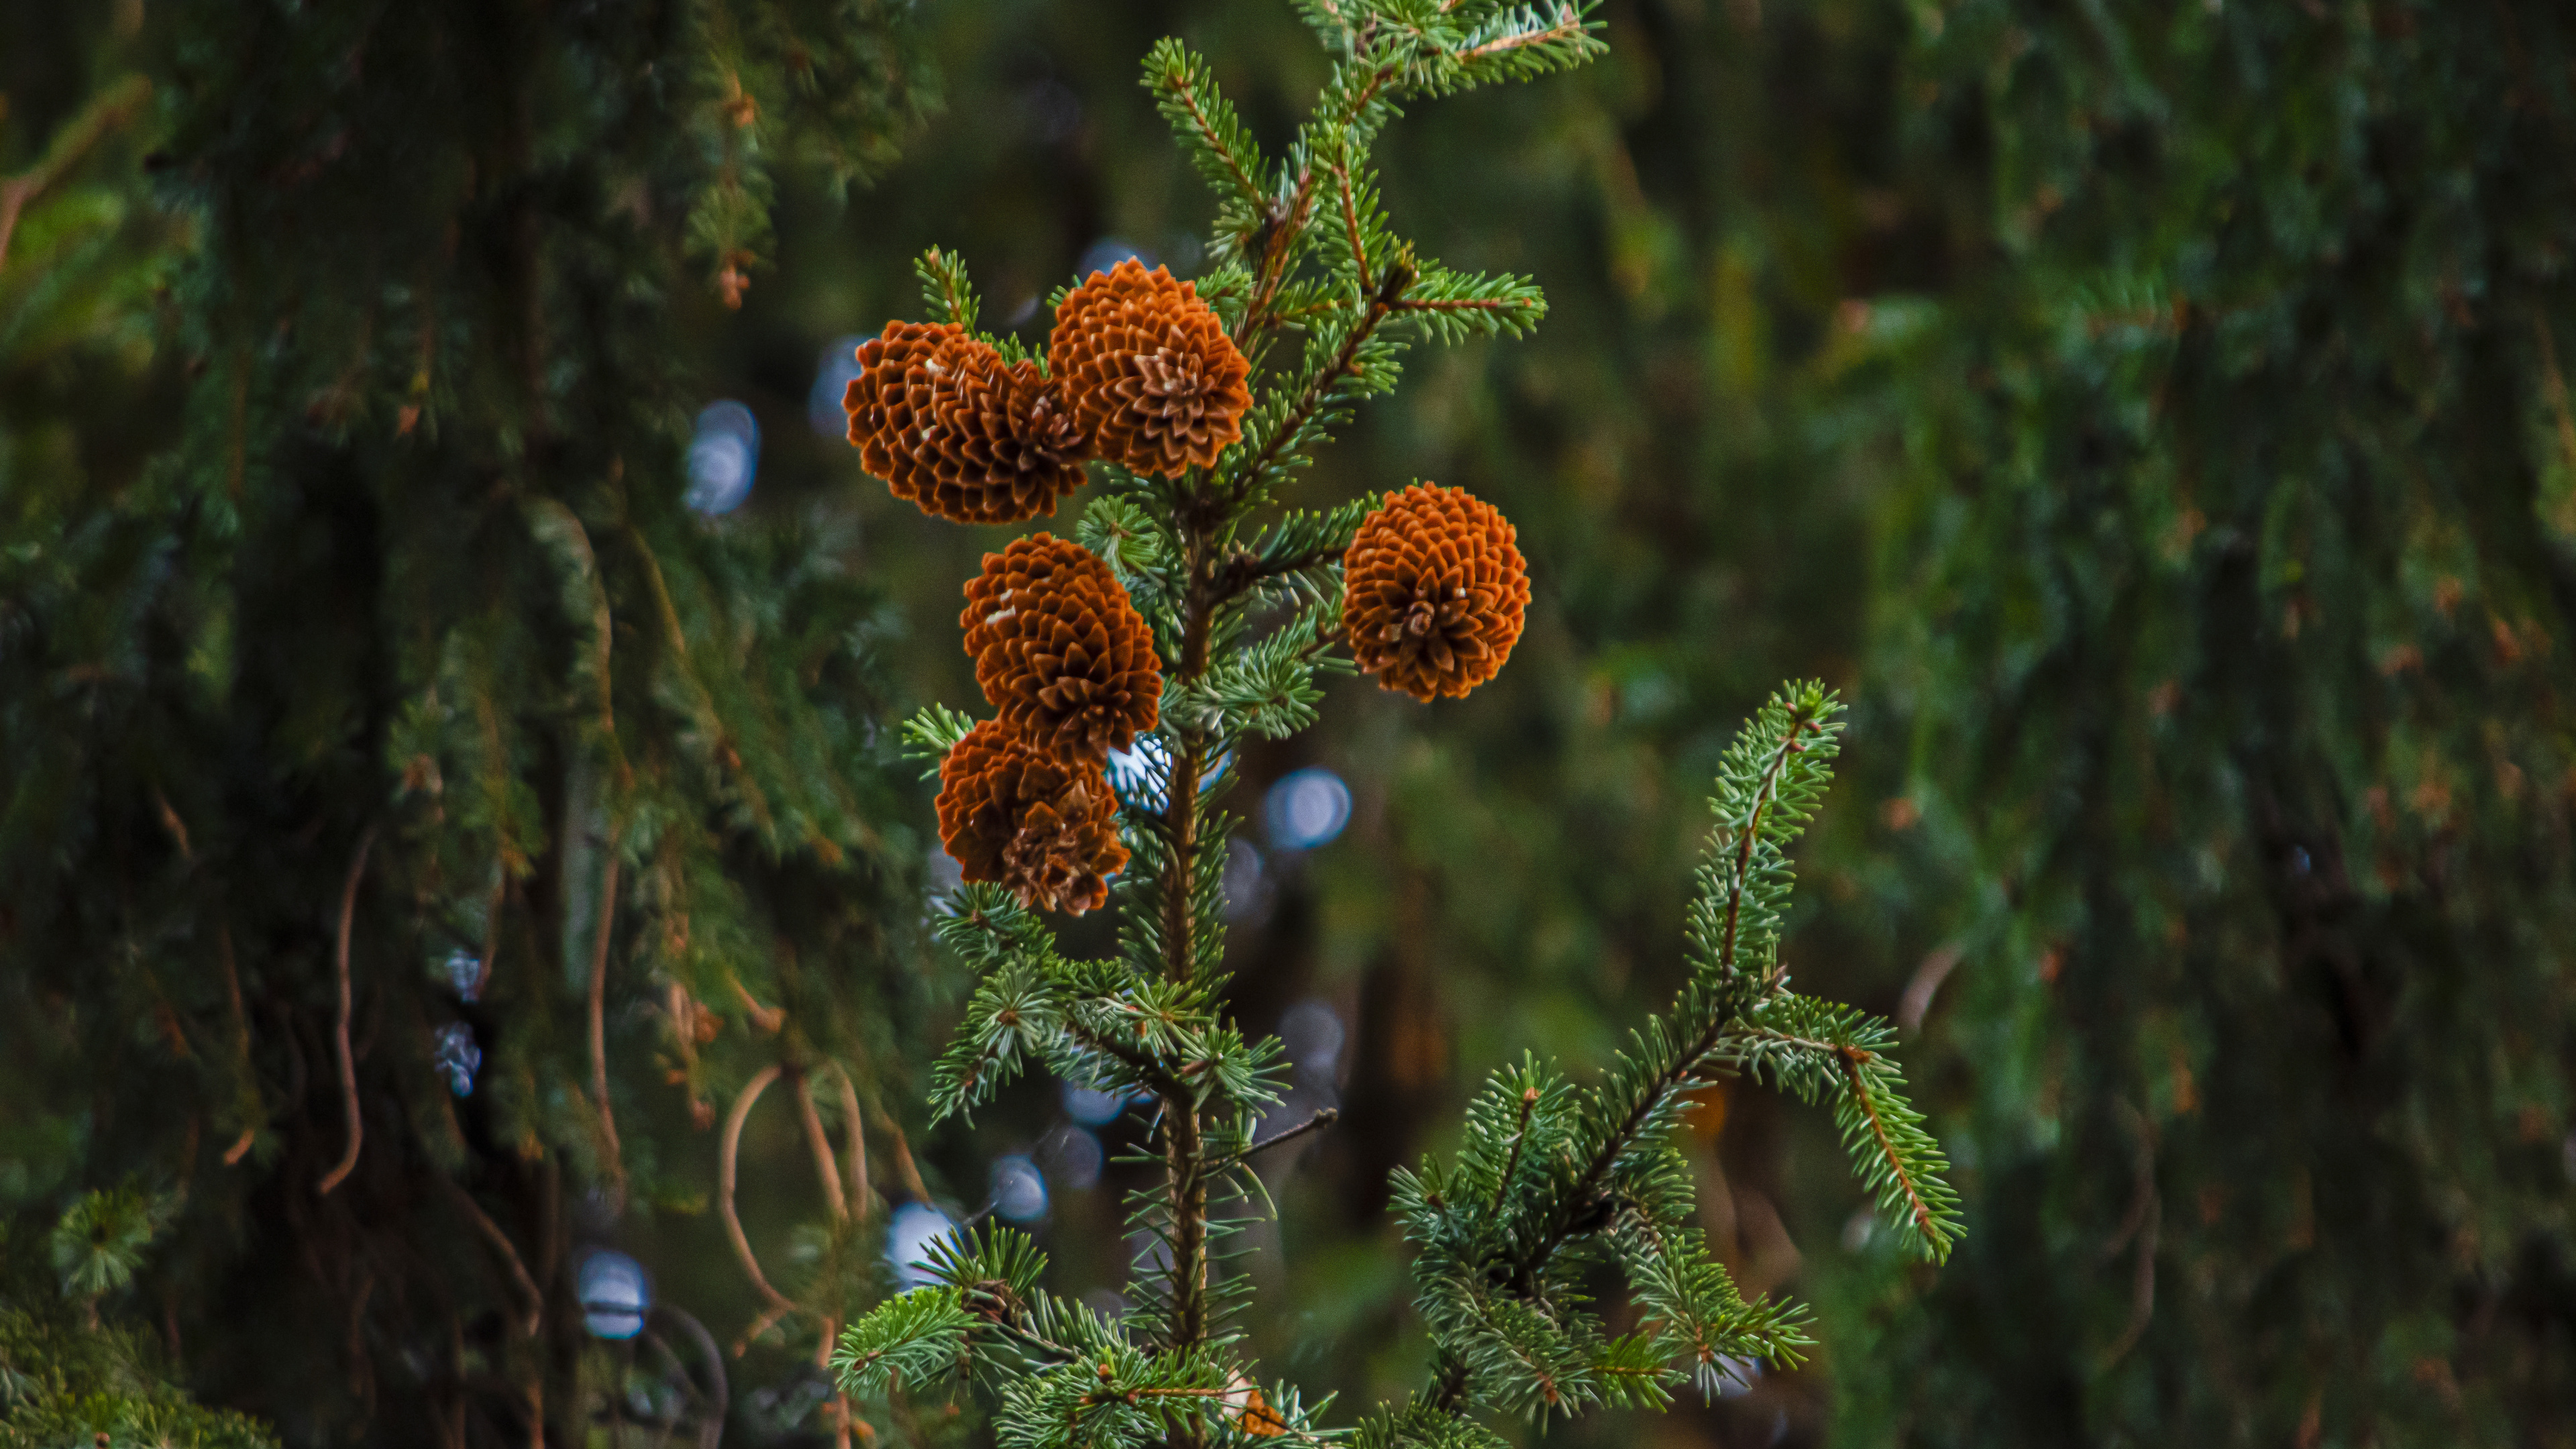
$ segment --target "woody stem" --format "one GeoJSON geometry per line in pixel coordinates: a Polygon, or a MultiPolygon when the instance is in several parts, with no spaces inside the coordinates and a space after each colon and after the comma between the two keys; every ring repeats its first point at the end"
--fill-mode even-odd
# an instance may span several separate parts
{"type": "MultiPolygon", "coordinates": [[[[1172,1071],[1162,1119],[1170,1225],[1169,1336],[1174,1348],[1192,1347],[1207,1337],[1207,1163],[1198,1105],[1181,1072],[1172,1071]]],[[[1170,850],[1163,887],[1163,967],[1167,979],[1184,982],[1196,972],[1198,923],[1192,900],[1200,841],[1199,793],[1207,743],[1195,725],[1185,721],[1177,731],[1164,814],[1164,831],[1170,850]]],[[[1175,674],[1193,680],[1207,670],[1213,614],[1216,608],[1214,544],[1217,527],[1216,511],[1194,490],[1184,495],[1179,520],[1187,582],[1183,598],[1182,651],[1175,674]]],[[[1185,1431],[1172,1441],[1176,1449],[1195,1449],[1198,1437],[1185,1431]]]]}

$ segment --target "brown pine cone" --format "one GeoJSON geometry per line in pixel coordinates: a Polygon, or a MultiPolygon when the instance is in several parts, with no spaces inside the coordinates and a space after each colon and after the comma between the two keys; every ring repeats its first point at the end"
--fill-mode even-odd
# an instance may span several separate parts
{"type": "Polygon", "coordinates": [[[1094,453],[1137,472],[1177,476],[1188,468],[1211,466],[1220,451],[1241,437],[1241,417],[1250,405],[1247,362],[1229,338],[1214,310],[1196,295],[1194,284],[1175,280],[1164,267],[1149,273],[1132,257],[1106,273],[1095,272],[1059,304],[1048,350],[1048,372],[1061,383],[1094,453]]]}
{"type": "Polygon", "coordinates": [[[1082,913],[1103,905],[1107,897],[1106,876],[1124,866],[1130,855],[1116,835],[1116,800],[1105,774],[1097,764],[1061,762],[1042,751],[1001,720],[978,723],[943,759],[936,809],[942,844],[961,865],[963,880],[1000,882],[1030,908],[1082,913]]]}
{"type": "Polygon", "coordinates": [[[1427,701],[1439,696],[1460,697],[1498,673],[1520,635],[1530,592],[1525,561],[1515,545],[1515,529],[1497,510],[1460,489],[1417,484],[1393,496],[1364,520],[1345,556],[1344,630],[1359,669],[1376,674],[1381,685],[1427,701]]]}
{"type": "Polygon", "coordinates": [[[1145,622],[1107,566],[1079,545],[1043,533],[1014,541],[1000,553],[985,555],[982,573],[966,585],[967,605],[960,618],[979,686],[1004,720],[1025,734],[1035,746],[1066,760],[1098,762],[1156,724],[1160,691],[1160,666],[1145,622]]]}
{"type": "Polygon", "coordinates": [[[1087,481],[1081,463],[1091,454],[1060,391],[1031,360],[1007,364],[998,351],[950,324],[895,322],[856,351],[861,373],[844,389],[849,441],[861,450],[861,465],[927,514],[967,523],[1011,523],[1053,512],[1059,499],[1087,481]]]}

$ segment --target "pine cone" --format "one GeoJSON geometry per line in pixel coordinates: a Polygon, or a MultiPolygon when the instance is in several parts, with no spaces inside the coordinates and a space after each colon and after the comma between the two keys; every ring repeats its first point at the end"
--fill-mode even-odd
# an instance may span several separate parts
{"type": "Polygon", "coordinates": [[[1024,733],[1035,746],[1068,761],[1098,762],[1156,724],[1160,691],[1160,666],[1145,622],[1107,566],[1079,545],[1043,533],[1014,541],[998,554],[986,554],[981,575],[966,584],[967,605],[960,619],[979,685],[1005,722],[1024,733]]]}
{"type": "Polygon", "coordinates": [[[1176,281],[1164,267],[1149,273],[1132,257],[1106,273],[1095,272],[1059,304],[1048,350],[1048,372],[1060,382],[1095,453],[1141,474],[1178,475],[1190,466],[1211,466],[1220,451],[1241,437],[1241,416],[1249,408],[1248,364],[1191,283],[1176,281]]]}
{"type": "Polygon", "coordinates": [[[1515,530],[1498,510],[1460,490],[1419,483],[1393,496],[1364,520],[1345,556],[1344,630],[1358,668],[1376,674],[1381,685],[1427,701],[1437,696],[1460,697],[1498,673],[1520,635],[1530,594],[1525,561],[1515,545],[1515,530]]]}
{"type": "Polygon", "coordinates": [[[961,865],[964,881],[994,881],[1011,890],[1026,907],[1082,913],[1106,903],[1106,876],[1124,866],[1130,855],[1117,837],[1115,796],[1099,765],[1054,760],[1002,721],[978,723],[943,759],[936,809],[942,844],[961,865]]]}
{"type": "Polygon", "coordinates": [[[844,390],[849,442],[861,449],[861,465],[927,514],[967,523],[1012,523],[1053,512],[1059,499],[1087,481],[1081,464],[1090,454],[1058,388],[1030,360],[1007,364],[998,351],[950,324],[895,322],[856,351],[861,372],[844,390]]]}

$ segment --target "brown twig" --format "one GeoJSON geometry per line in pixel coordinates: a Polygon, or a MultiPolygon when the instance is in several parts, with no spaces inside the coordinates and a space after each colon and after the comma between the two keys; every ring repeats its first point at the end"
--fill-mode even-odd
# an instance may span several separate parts
{"type": "Polygon", "coordinates": [[[1568,37],[1582,32],[1584,28],[1581,22],[1573,17],[1569,7],[1560,7],[1561,18],[1558,24],[1546,30],[1504,36],[1460,52],[1459,57],[1467,60],[1482,59],[1489,56],[1568,37]]]}
{"type": "MultiPolygon", "coordinates": [[[[234,1020],[236,1040],[243,1073],[247,1079],[251,1071],[252,1044],[249,1024],[228,923],[219,920],[217,938],[220,959],[223,965],[230,1009],[234,1020]]],[[[245,1126],[240,1136],[225,1152],[222,1159],[226,1166],[235,1166],[250,1151],[255,1141],[257,1128],[254,1124],[245,1126]]],[[[252,1090],[253,1101],[256,1106],[256,1086],[252,1090]]]]}
{"type": "Polygon", "coordinates": [[[774,1063],[761,1069],[744,1087],[729,1112],[720,1141],[718,1205],[730,1242],[753,1285],[771,1311],[753,1331],[745,1336],[745,1341],[786,1313],[795,1311],[795,1305],[769,1283],[756,1259],[740,1221],[735,1202],[739,1148],[742,1131],[751,1109],[762,1093],[782,1075],[782,1068],[774,1063]]]}
{"type": "Polygon", "coordinates": [[[335,1033],[335,1048],[342,1079],[347,1136],[345,1155],[318,1185],[318,1195],[328,1195],[354,1170],[363,1142],[363,1124],[350,1033],[353,997],[350,966],[351,934],[358,891],[377,830],[371,824],[362,835],[346,878],[339,917],[335,957],[338,989],[338,1012],[335,1033]]]}
{"type": "Polygon", "coordinates": [[[1166,1100],[1162,1118],[1166,1140],[1167,1188],[1171,1204],[1171,1267],[1170,1271],[1171,1339],[1175,1348],[1195,1347],[1209,1332],[1207,1296],[1208,1287],[1206,1154],[1198,1109],[1184,1097],[1166,1100]]]}
{"type": "Polygon", "coordinates": [[[1295,187],[1285,204],[1269,211],[1275,222],[1268,226],[1262,255],[1250,259],[1256,268],[1250,295],[1231,335],[1239,347],[1247,347],[1270,318],[1266,317],[1286,279],[1287,264],[1295,249],[1295,242],[1311,218],[1313,206],[1313,172],[1311,166],[1299,173],[1295,187]]]}
{"type": "MultiPolygon", "coordinates": [[[[850,1449],[852,1441],[851,1411],[846,1391],[839,1391],[836,1386],[835,1394],[826,1409],[835,1427],[835,1449],[850,1449]]],[[[823,1321],[814,1358],[814,1367],[830,1376],[831,1355],[840,1333],[840,1319],[826,1315],[823,1321]]]]}
{"type": "Polygon", "coordinates": [[[502,929],[502,923],[511,878],[507,862],[496,862],[496,876],[487,911],[487,923],[483,946],[469,999],[479,1000],[488,990],[502,929]]]}
{"type": "Polygon", "coordinates": [[[799,1072],[795,1082],[803,1131],[825,1193],[828,1205],[836,1221],[847,1221],[851,1215],[841,1176],[813,1099],[811,1074],[799,1072]]]}
{"type": "Polygon", "coordinates": [[[727,981],[756,1027],[765,1034],[776,1034],[783,1026],[786,1017],[783,1009],[763,1006],[735,977],[728,976],[727,981]]]}
{"type": "Polygon", "coordinates": [[[183,821],[160,788],[156,786],[153,793],[161,822],[174,841],[185,865],[193,866],[194,860],[189,833],[183,821]]]}
{"type": "Polygon", "coordinates": [[[1338,1108],[1319,1108],[1304,1121],[1246,1146],[1233,1160],[1241,1161],[1334,1125],[1339,1119],[1338,1108]]]}
{"type": "Polygon", "coordinates": [[[1910,1033],[1920,1029],[1936,993],[1964,958],[1964,946],[1954,942],[1935,949],[1923,958],[1905,986],[1894,1020],[1900,1029],[1910,1033]]]}
{"type": "Polygon", "coordinates": [[[894,1143],[898,1175],[914,1200],[926,1203],[930,1201],[929,1194],[908,1147],[908,1141],[900,1126],[889,1117],[886,1121],[886,1129],[894,1143]]]}
{"type": "Polygon", "coordinates": [[[620,1143],[609,1094],[604,1025],[605,983],[620,865],[615,845],[611,845],[604,875],[588,989],[588,1021],[592,1066],[592,1085],[606,1163],[618,1212],[623,1212],[627,1189],[620,1143]]]}
{"type": "Polygon", "coordinates": [[[2131,1313],[2122,1333],[2106,1351],[2099,1366],[2103,1372],[2113,1367],[2133,1349],[2150,1323],[2154,1309],[2155,1267],[2161,1224],[2161,1203],[2154,1176],[2155,1142],[2153,1127],[2124,1101],[2116,1104],[2138,1140],[2134,1168],[2136,1188],[2130,1215],[2105,1252],[2106,1258],[2115,1255],[2134,1235],[2136,1244],[2131,1313]]]}
{"type": "Polygon", "coordinates": [[[736,1340],[732,1349],[733,1355],[738,1359],[746,1355],[750,1345],[779,1322],[798,1310],[793,1303],[781,1303],[766,1308],[736,1340]]]}
{"type": "Polygon", "coordinates": [[[1521,309],[1526,305],[1508,298],[1453,298],[1449,299],[1404,299],[1389,304],[1392,311],[1407,312],[1513,311],[1521,309]]]}
{"type": "Polygon", "coordinates": [[[831,1065],[839,1086],[839,1093],[844,1113],[850,1197],[856,1212],[863,1216],[871,1210],[869,1181],[860,1104],[853,1079],[847,1068],[835,1061],[831,1065]]]}
{"type": "Polygon", "coordinates": [[[492,1245],[509,1269],[514,1284],[528,1302],[528,1312],[522,1328],[525,1337],[534,1339],[540,1331],[544,1301],[543,1295],[509,1238],[460,1184],[440,1173],[438,1178],[453,1200],[486,1241],[492,1245]]]}

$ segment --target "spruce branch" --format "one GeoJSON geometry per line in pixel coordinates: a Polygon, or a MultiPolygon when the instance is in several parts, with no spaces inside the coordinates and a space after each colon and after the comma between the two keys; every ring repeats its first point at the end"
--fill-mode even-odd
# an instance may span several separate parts
{"type": "Polygon", "coordinates": [[[930,763],[921,777],[926,780],[939,778],[940,763],[951,749],[972,730],[976,722],[972,717],[935,702],[925,706],[901,727],[902,754],[905,758],[925,760],[930,763]]]}
{"type": "Polygon", "coordinates": [[[1266,1137],[1250,1143],[1223,1160],[1228,1164],[1245,1161],[1252,1157],[1330,1127],[1339,1121],[1340,1114],[1337,1108],[1318,1108],[1305,1120],[1266,1137]]]}
{"type": "MultiPolygon", "coordinates": [[[[1806,816],[1780,809],[1786,785],[1817,787],[1832,737],[1836,704],[1819,685],[1777,694],[1727,757],[1719,777],[1719,828],[1711,850],[1724,858],[1731,849],[1739,869],[1728,881],[1720,973],[1732,965],[1757,843],[1784,841],[1806,816]]],[[[1718,1048],[1732,1022],[1728,1014],[1687,1008],[1711,1004],[1686,989],[1679,1028],[1651,1031],[1647,1050],[1631,1060],[1645,1068],[1593,1095],[1588,1116],[1603,1125],[1579,1174],[1559,1197],[1548,1226],[1512,1263],[1514,1278],[1527,1285],[1538,1270],[1590,1216],[1617,1163],[1673,1108],[1675,1097],[1689,1085],[1700,1063],[1718,1048]],[[1675,1036],[1689,1043],[1676,1051],[1666,1045],[1675,1036]]]]}
{"type": "Polygon", "coordinates": [[[1893,1054],[1895,1031],[1887,1023],[1858,1010],[1780,991],[1754,1007],[1707,1066],[1768,1080],[1809,1103],[1828,1092],[1835,1095],[1838,1130],[1857,1173],[1872,1194],[1879,1214],[1897,1230],[1901,1246],[1934,1262],[1945,1260],[1962,1230],[1956,1192],[1941,1178],[1947,1162],[1919,1112],[1903,1095],[1903,1078],[1893,1054]]]}
{"type": "MultiPolygon", "coordinates": [[[[843,1381],[862,1390],[953,1365],[998,1387],[997,1442],[1014,1449],[1162,1443],[1202,1449],[1216,1436],[1332,1438],[1288,1385],[1258,1400],[1229,1316],[1249,1295],[1234,1235],[1269,1198],[1250,1158],[1330,1124],[1330,1111],[1257,1139],[1261,1108],[1281,1099],[1281,1047],[1247,1039],[1224,1015],[1224,763],[1252,737],[1281,738],[1309,726],[1343,637],[1343,562],[1362,528],[1420,528],[1374,494],[1332,509],[1254,517],[1363,399],[1394,387],[1408,345],[1525,334],[1546,312],[1528,279],[1459,273],[1421,257],[1389,226],[1367,151],[1403,101],[1575,64],[1600,49],[1589,3],[1523,8],[1487,0],[1306,0],[1337,62],[1309,117],[1276,167],[1264,161],[1201,59],[1170,41],[1147,57],[1144,82],[1217,199],[1221,259],[1197,291],[1251,363],[1254,395],[1236,442],[1212,463],[1145,476],[1111,465],[1075,540],[1109,567],[1147,622],[1163,665],[1155,730],[1119,766],[1118,954],[1068,960],[1045,924],[991,882],[961,888],[937,929],[978,979],[930,1094],[939,1115],[970,1111],[1032,1062],[1070,1082],[1153,1100],[1151,1136],[1125,1163],[1154,1169],[1127,1197],[1137,1242],[1132,1314],[1114,1328],[1054,1304],[1023,1259],[962,1247],[939,1286],[844,1333],[843,1381]],[[1292,364],[1270,366],[1272,335],[1292,327],[1306,333],[1292,364]]],[[[1670,1009],[1646,1019],[1609,1073],[1585,1087],[1533,1058],[1494,1075],[1472,1101],[1455,1158],[1393,1175],[1437,1375],[1431,1390],[1351,1431],[1366,1448],[1492,1449],[1494,1436],[1465,1416],[1474,1405],[1543,1418],[1605,1404],[1660,1408],[1685,1381],[1712,1393],[1742,1360],[1794,1361],[1807,1342],[1796,1306],[1745,1299],[1690,1225],[1693,1178],[1673,1136],[1691,1095],[1719,1075],[1763,1072],[1803,1095],[1830,1089],[1861,1180],[1937,1257],[1956,1233],[1938,1156],[1867,1017],[1821,1017],[1786,989],[1777,949],[1792,877],[1785,852],[1814,812],[1835,751],[1837,701],[1819,685],[1792,685],[1763,706],[1722,760],[1711,803],[1716,819],[1686,927],[1691,973],[1670,1009]],[[1593,1270],[1616,1266],[1638,1316],[1617,1335],[1587,1306],[1593,1270]]],[[[972,721],[934,707],[905,728],[911,753],[929,758],[954,747],[972,721]]],[[[946,316],[964,308],[962,272],[924,264],[946,316]]]]}
{"type": "Polygon", "coordinates": [[[1261,179],[1267,168],[1256,144],[1218,88],[1209,65],[1179,41],[1167,38],[1151,49],[1145,63],[1147,81],[1160,109],[1199,171],[1219,197],[1220,214],[1214,231],[1220,245],[1237,250],[1259,224],[1266,193],[1261,179]]]}
{"type": "Polygon", "coordinates": [[[1400,261],[1394,262],[1357,321],[1343,325],[1337,338],[1328,327],[1309,348],[1309,366],[1291,399],[1257,408],[1245,429],[1247,454],[1227,469],[1227,505],[1239,508],[1258,500],[1270,485],[1284,483],[1290,471],[1327,438],[1323,431],[1346,416],[1338,405],[1355,393],[1381,391],[1392,385],[1391,354],[1383,349],[1372,355],[1367,345],[1411,279],[1400,261]]]}
{"type": "Polygon", "coordinates": [[[961,257],[933,246],[914,263],[915,274],[920,283],[925,308],[933,321],[956,325],[971,335],[977,332],[978,302],[961,257]]]}

